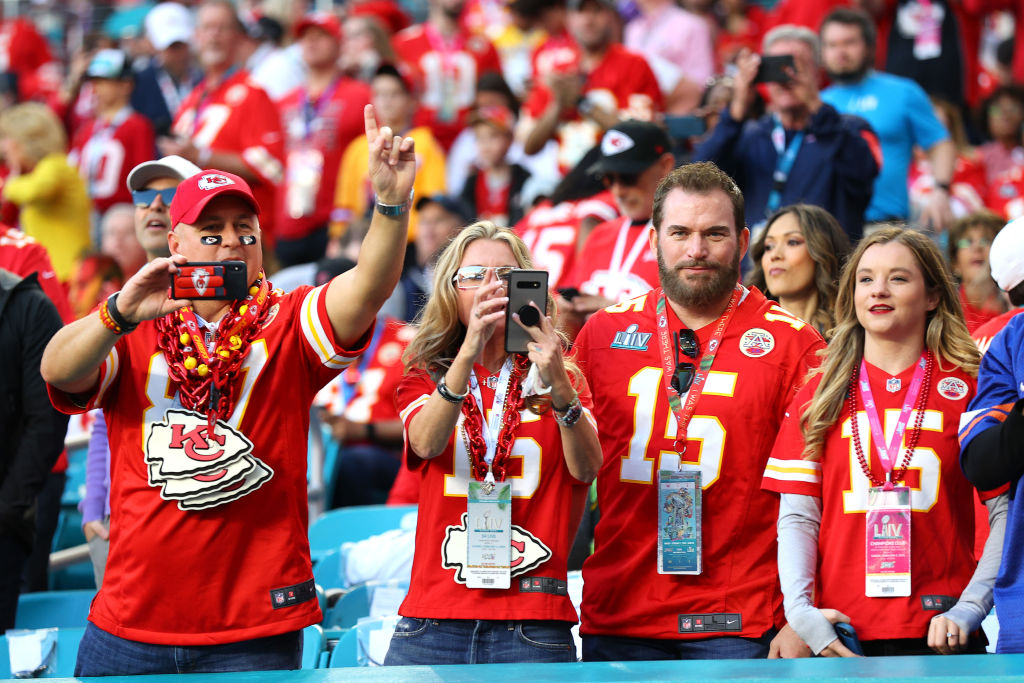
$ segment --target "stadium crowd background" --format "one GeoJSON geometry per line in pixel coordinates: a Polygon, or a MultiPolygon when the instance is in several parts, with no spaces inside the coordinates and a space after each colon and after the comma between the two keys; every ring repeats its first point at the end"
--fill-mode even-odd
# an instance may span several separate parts
{"type": "MultiPolygon", "coordinates": [[[[426,299],[437,254],[461,228],[479,218],[515,228],[559,295],[560,314],[570,336],[592,312],[658,286],[656,266],[645,248],[653,187],[674,165],[711,158],[735,177],[748,201],[747,225],[759,228],[781,204],[818,204],[834,214],[851,242],[884,224],[900,224],[923,230],[940,245],[958,284],[969,331],[1016,311],[989,271],[989,247],[1005,223],[1024,214],[1024,51],[1014,49],[1015,21],[1024,20],[1024,3],[997,0],[902,2],[655,0],[541,2],[533,0],[377,0],[309,3],[268,0],[238,4],[238,17],[216,2],[198,23],[197,3],[4,2],[0,34],[1,268],[31,272],[20,255],[43,246],[52,265],[34,268],[66,323],[91,312],[146,262],[146,250],[137,238],[127,175],[137,164],[167,155],[238,174],[250,183],[260,204],[267,272],[278,288],[321,283],[353,266],[374,205],[365,169],[364,104],[373,103],[382,122],[415,139],[418,165],[409,240],[401,282],[380,314],[368,352],[322,391],[317,401],[338,455],[326,507],[418,502],[417,479],[401,466],[403,427],[393,400],[403,373],[402,356],[426,299]],[[766,169],[726,136],[756,135],[754,118],[779,110],[779,85],[760,85],[737,116],[737,83],[749,86],[752,53],[771,53],[763,38],[779,26],[804,27],[815,36],[828,12],[847,5],[864,9],[873,22],[873,67],[916,82],[904,132],[906,172],[884,186],[903,200],[877,207],[871,181],[888,163],[886,134],[865,122],[853,131],[864,167],[857,191],[837,199],[838,176],[820,193],[808,182],[823,175],[819,165],[793,165],[780,197],[771,196],[774,157],[766,169]],[[591,165],[615,151],[608,129],[626,130],[628,143],[644,148],[634,167],[591,173],[591,165]],[[666,147],[646,128],[630,129],[633,120],[653,122],[668,132],[666,147]],[[935,117],[913,108],[929,100],[935,117]]],[[[35,553],[25,568],[24,590],[46,590],[46,557],[65,483],[66,458],[60,458],[40,495],[35,553]]],[[[90,486],[81,507],[87,541],[106,535],[104,463],[89,462],[90,486]]],[[[789,74],[807,78],[816,97],[849,113],[828,90],[828,71],[839,71],[819,46],[789,74]]],[[[765,289],[761,259],[766,245],[755,230],[746,273],[765,289]]],[[[824,334],[831,319],[813,308],[800,312],[824,334]]],[[[904,116],[896,99],[874,103],[884,118],[904,116]]],[[[74,417],[70,433],[89,433],[91,419],[74,417]]],[[[777,42],[806,40],[800,33],[787,33],[777,42]]],[[[983,351],[992,336],[986,327],[978,338],[983,351]]]]}

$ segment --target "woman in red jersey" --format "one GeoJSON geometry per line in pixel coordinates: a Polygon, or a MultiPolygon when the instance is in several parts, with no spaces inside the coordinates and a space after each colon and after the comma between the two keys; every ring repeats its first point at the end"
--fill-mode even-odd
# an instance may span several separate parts
{"type": "Polygon", "coordinates": [[[852,623],[867,655],[984,652],[984,642],[975,632],[992,605],[992,588],[999,561],[1005,517],[1005,496],[989,500],[992,534],[979,564],[974,563],[972,489],[960,470],[957,434],[961,415],[974,393],[979,354],[965,327],[956,291],[937,247],[924,234],[890,227],[863,239],[842,273],[837,301],[837,324],[820,373],[812,377],[791,404],[765,472],[763,487],[781,493],[779,532],[779,569],[787,621],[817,654],[850,657],[855,653],[837,639],[834,623],[852,623]]]}
{"type": "Polygon", "coordinates": [[[529,327],[528,355],[507,353],[504,348],[507,274],[532,265],[525,245],[511,230],[480,221],[462,230],[442,253],[435,272],[433,292],[405,357],[407,372],[396,398],[406,433],[405,459],[420,481],[419,510],[411,584],[384,664],[443,664],[577,660],[570,628],[578,619],[566,591],[566,559],[578,525],[587,488],[601,464],[601,451],[590,411],[590,391],[572,361],[563,357],[563,340],[548,317],[539,314],[539,324],[529,327]]]}

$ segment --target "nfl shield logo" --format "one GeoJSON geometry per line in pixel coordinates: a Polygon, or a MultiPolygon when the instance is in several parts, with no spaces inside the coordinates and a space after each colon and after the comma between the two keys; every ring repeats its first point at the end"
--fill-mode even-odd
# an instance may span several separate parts
{"type": "Polygon", "coordinates": [[[898,392],[901,388],[901,380],[898,378],[889,378],[886,382],[886,390],[891,393],[898,392]]]}

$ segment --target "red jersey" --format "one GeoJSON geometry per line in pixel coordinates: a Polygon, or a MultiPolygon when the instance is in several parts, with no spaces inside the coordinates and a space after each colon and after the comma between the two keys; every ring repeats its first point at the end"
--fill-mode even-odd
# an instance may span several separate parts
{"type": "Polygon", "coordinates": [[[155,140],[153,127],[146,117],[127,107],[116,114],[109,124],[93,117],[76,130],[69,155],[69,163],[78,167],[87,187],[95,208],[101,214],[117,203],[134,204],[126,183],[129,172],[137,165],[153,159],[155,155],[155,140]]]}
{"type": "MultiPolygon", "coordinates": [[[[776,548],[777,499],[759,489],[761,477],[785,409],[825,344],[813,327],[797,319],[752,288],[747,290],[728,323],[688,428],[688,445],[682,468],[701,472],[703,489],[703,571],[699,576],[657,574],[657,469],[676,469],[679,461],[673,446],[678,424],[668,405],[655,311],[660,288],[592,315],[575,342],[579,361],[592,390],[604,461],[596,482],[601,517],[595,530],[595,551],[583,567],[582,633],[623,637],[684,639],[709,635],[681,632],[681,614],[740,613],[740,630],[721,635],[759,637],[782,622],[781,596],[777,579],[776,548]]],[[[712,323],[696,331],[705,351],[717,325],[712,323]]],[[[684,327],[667,305],[669,330],[684,327]]]]}
{"type": "Polygon", "coordinates": [[[1000,215],[1008,221],[1024,216],[1024,168],[1017,166],[998,176],[990,185],[987,200],[987,207],[1000,215]]]}
{"type": "Polygon", "coordinates": [[[635,224],[626,216],[597,225],[589,235],[581,251],[587,257],[578,261],[572,279],[573,284],[583,293],[603,296],[613,301],[622,301],[636,297],[659,285],[657,260],[649,241],[651,226],[650,222],[635,224]]]}
{"type": "Polygon", "coordinates": [[[338,347],[326,310],[326,286],[301,287],[279,298],[245,358],[233,412],[209,434],[206,416],[182,409],[158,344],[155,322],[143,322],[134,333],[121,337],[101,367],[99,385],[84,408],[51,386],[51,400],[63,412],[76,413],[98,406],[104,409],[111,447],[110,474],[111,529],[109,558],[102,587],[92,605],[89,619],[101,629],[122,638],[155,644],[198,645],[229,643],[302,629],[323,619],[312,589],[312,573],[307,536],[306,455],[310,404],[316,392],[363,350],[338,347]]]}
{"type": "Polygon", "coordinates": [[[261,210],[261,226],[267,242],[273,242],[277,186],[284,180],[284,140],[279,109],[263,89],[250,80],[248,72],[240,69],[233,72],[219,85],[207,93],[206,80],[201,81],[184,100],[178,109],[172,128],[172,133],[191,140],[196,147],[238,154],[259,180],[250,183],[261,210]]]}
{"type": "MultiPolygon", "coordinates": [[[[650,121],[664,109],[662,94],[654,74],[644,57],[627,49],[618,43],[612,43],[603,59],[586,77],[582,92],[589,102],[606,110],[617,113],[620,119],[634,119],[650,121]]],[[[561,40],[550,46],[541,46],[534,60],[538,74],[523,106],[523,111],[533,119],[539,118],[553,99],[553,95],[545,84],[543,73],[547,70],[577,71],[580,55],[578,46],[571,43],[565,44],[561,40]]],[[[595,122],[573,110],[566,113],[557,130],[559,146],[559,162],[563,169],[571,168],[599,141],[603,131],[595,122]]]]}
{"type": "MultiPolygon", "coordinates": [[[[988,187],[984,165],[981,160],[958,154],[950,190],[949,201],[955,216],[963,216],[984,209],[988,187]]],[[[935,189],[935,181],[930,162],[926,159],[916,159],[910,166],[908,177],[908,192],[911,204],[917,207],[924,207],[930,200],[935,189]]]]}
{"type": "MultiPolygon", "coordinates": [[[[801,459],[804,443],[799,423],[803,407],[809,402],[822,377],[815,376],[791,403],[764,473],[762,487],[768,491],[809,495],[822,499],[822,517],[816,573],[815,605],[834,608],[849,616],[862,640],[926,637],[930,619],[944,611],[937,606],[929,610],[925,598],[931,595],[958,598],[976,568],[973,552],[974,533],[973,488],[960,471],[958,433],[960,419],[976,389],[976,380],[958,368],[944,372],[935,361],[920,434],[905,480],[911,490],[911,597],[865,597],[865,515],[870,482],[859,463],[852,436],[852,421],[845,405],[839,423],[825,434],[824,455],[819,462],[801,459]]],[[[900,388],[893,392],[890,374],[868,364],[868,376],[887,438],[891,438],[917,363],[899,375],[900,388]]],[[[862,397],[858,397],[858,424],[860,441],[875,478],[884,480],[884,473],[863,407],[862,397]]],[[[913,430],[918,415],[915,409],[908,420],[908,433],[913,430]]],[[[901,443],[899,463],[906,449],[901,443]]]]}
{"type": "MultiPolygon", "coordinates": [[[[469,459],[464,439],[455,437],[460,430],[458,425],[443,454],[426,462],[407,450],[404,460],[421,481],[414,558],[409,592],[398,613],[407,617],[449,619],[549,620],[577,622],[577,614],[565,591],[568,553],[580,519],[588,485],[573,478],[565,463],[559,428],[550,411],[540,416],[524,408],[511,454],[508,478],[512,483],[512,581],[509,589],[469,589],[465,587],[467,492],[471,478],[469,459]]],[[[396,399],[405,430],[435,390],[435,383],[421,370],[410,370],[401,383],[396,399]]],[[[585,418],[592,421],[590,392],[585,385],[578,388],[585,418]]],[[[480,393],[485,406],[492,405],[494,391],[481,382],[480,393]]],[[[490,374],[479,364],[473,369],[481,378],[490,374]]]]}
{"type": "Polygon", "coordinates": [[[327,225],[333,204],[335,187],[342,156],[351,141],[364,133],[364,106],[370,102],[370,87],[363,82],[344,77],[335,81],[315,102],[311,101],[306,86],[300,86],[284,97],[279,103],[286,139],[286,182],[281,185],[277,205],[275,234],[282,239],[300,239],[327,225]]]}
{"type": "Polygon", "coordinates": [[[567,201],[554,205],[546,199],[528,212],[516,225],[515,229],[530,251],[535,268],[548,270],[551,287],[555,289],[570,286],[576,264],[580,227],[583,220],[589,217],[597,217],[602,222],[615,218],[619,212],[610,191],[605,191],[593,197],[577,201],[567,201]]]}
{"type": "Polygon", "coordinates": [[[30,85],[41,68],[51,62],[52,56],[48,43],[29,20],[20,17],[0,21],[0,72],[12,72],[18,76],[18,94],[22,100],[29,99],[30,95],[39,94],[30,85]]]}
{"type": "Polygon", "coordinates": [[[424,90],[420,99],[420,108],[413,122],[413,126],[428,126],[445,151],[449,150],[456,137],[466,126],[469,111],[474,102],[477,81],[482,74],[490,71],[501,72],[500,58],[492,43],[483,36],[467,34],[463,29],[451,39],[443,38],[430,21],[406,28],[394,36],[392,43],[399,60],[410,65],[423,74],[424,90]]]}
{"type": "Polygon", "coordinates": [[[55,305],[62,320],[66,324],[74,320],[66,293],[56,276],[50,259],[46,249],[33,238],[14,228],[0,224],[0,267],[22,277],[36,272],[38,281],[44,292],[55,305]]]}

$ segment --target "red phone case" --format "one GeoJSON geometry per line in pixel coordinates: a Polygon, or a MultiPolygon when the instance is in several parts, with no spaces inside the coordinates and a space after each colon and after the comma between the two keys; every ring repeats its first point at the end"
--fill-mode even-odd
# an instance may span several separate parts
{"type": "Polygon", "coordinates": [[[245,277],[246,269],[243,261],[228,261],[227,262],[189,263],[178,267],[178,273],[172,278],[171,297],[177,299],[225,299],[236,299],[244,297],[246,289],[245,277]]]}

